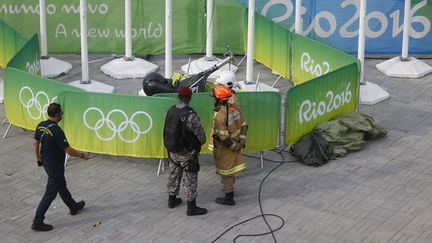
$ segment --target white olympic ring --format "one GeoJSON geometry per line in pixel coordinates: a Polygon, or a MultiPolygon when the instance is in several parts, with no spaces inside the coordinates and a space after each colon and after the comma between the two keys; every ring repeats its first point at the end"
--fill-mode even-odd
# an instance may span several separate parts
{"type": "Polygon", "coordinates": [[[90,107],[84,112],[83,117],[83,121],[87,128],[91,130],[95,131],[96,135],[100,140],[105,141],[111,141],[117,134],[121,140],[128,143],[133,143],[138,140],[140,136],[150,131],[152,127],[152,120],[151,116],[147,113],[142,111],[138,111],[132,114],[131,118],[129,119],[126,113],[120,109],[116,109],[112,110],[108,113],[106,117],[100,109],[96,107],[90,107]],[[149,126],[146,130],[142,131],[137,123],[133,119],[138,115],[142,115],[147,117],[149,121],[149,126]],[[92,126],[88,124],[87,119],[87,114],[91,111],[95,111],[100,114],[101,119],[100,119],[92,126]],[[115,113],[119,113],[125,118],[117,127],[112,120],[110,120],[110,116],[115,113]],[[136,135],[133,139],[127,139],[122,136],[122,132],[130,126],[132,130],[136,135]],[[111,131],[112,135],[108,137],[104,137],[99,133],[100,129],[106,124],[111,131]]]}
{"type": "Polygon", "coordinates": [[[19,98],[21,103],[27,110],[28,115],[34,120],[38,120],[42,117],[47,120],[47,114],[46,114],[49,104],[54,102],[57,98],[57,96],[55,96],[51,101],[48,96],[45,92],[41,91],[37,92],[35,96],[33,91],[30,87],[26,86],[23,86],[25,87],[22,87],[19,93],[19,98]],[[31,98],[26,102],[23,101],[23,93],[26,89],[27,90],[31,93],[31,98]],[[34,116],[30,110],[34,105],[36,109],[39,112],[37,116],[34,116]],[[39,96],[41,96],[46,100],[43,100],[44,105],[41,104],[38,99],[39,96]]]}

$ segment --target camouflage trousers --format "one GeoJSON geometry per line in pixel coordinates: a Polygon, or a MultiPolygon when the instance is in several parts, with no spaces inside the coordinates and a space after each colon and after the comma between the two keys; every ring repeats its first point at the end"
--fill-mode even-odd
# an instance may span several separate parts
{"type": "Polygon", "coordinates": [[[169,161],[169,177],[167,186],[169,195],[179,195],[180,183],[183,177],[183,185],[187,200],[192,201],[196,199],[197,194],[198,172],[189,172],[185,171],[183,167],[176,163],[172,159],[168,159],[169,161]]]}

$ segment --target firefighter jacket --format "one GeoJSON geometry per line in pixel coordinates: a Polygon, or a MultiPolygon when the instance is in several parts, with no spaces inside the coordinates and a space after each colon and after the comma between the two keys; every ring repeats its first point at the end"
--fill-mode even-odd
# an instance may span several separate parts
{"type": "Polygon", "coordinates": [[[217,107],[213,123],[213,151],[216,169],[216,173],[222,176],[232,176],[246,168],[241,150],[245,147],[246,141],[247,124],[240,110],[236,107],[230,104],[226,104],[217,107]]]}

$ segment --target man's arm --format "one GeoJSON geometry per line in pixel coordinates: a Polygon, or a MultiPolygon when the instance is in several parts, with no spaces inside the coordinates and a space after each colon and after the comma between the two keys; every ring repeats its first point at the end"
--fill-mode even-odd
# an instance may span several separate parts
{"type": "Polygon", "coordinates": [[[34,139],[33,144],[33,150],[35,154],[36,161],[40,161],[41,160],[40,151],[39,146],[40,148],[40,141],[36,139],[34,139]]]}
{"type": "Polygon", "coordinates": [[[83,152],[78,151],[73,148],[69,146],[64,149],[65,153],[66,153],[74,157],[78,157],[84,159],[84,160],[88,160],[90,157],[89,153],[83,152]]]}
{"type": "Polygon", "coordinates": [[[188,121],[187,125],[188,129],[194,134],[201,144],[201,145],[205,144],[206,140],[206,137],[204,129],[201,124],[199,118],[196,114],[192,113],[188,116],[189,123],[188,121]]]}

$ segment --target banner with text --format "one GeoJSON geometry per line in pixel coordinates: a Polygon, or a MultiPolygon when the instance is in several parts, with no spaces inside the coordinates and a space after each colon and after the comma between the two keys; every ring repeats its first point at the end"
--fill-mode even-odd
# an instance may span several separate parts
{"type": "MultiPolygon", "coordinates": [[[[323,1],[309,0],[302,0],[302,9],[303,32],[310,37],[324,42],[350,53],[357,53],[358,34],[360,1],[356,0],[327,0],[323,1]]],[[[383,0],[379,1],[367,1],[366,22],[366,53],[371,54],[382,54],[387,53],[400,54],[402,45],[402,36],[404,12],[404,0],[383,0]]],[[[432,34],[431,30],[432,14],[432,0],[412,0],[411,7],[412,28],[410,32],[410,53],[432,54],[432,34]]],[[[256,12],[281,25],[286,29],[294,31],[295,7],[295,0],[282,0],[278,1],[270,0],[257,0],[255,8],[256,12]]],[[[246,7],[248,6],[248,0],[236,0],[246,7]]]]}
{"type": "Polygon", "coordinates": [[[357,61],[357,58],[341,51],[328,45],[297,34],[293,34],[292,50],[293,54],[292,59],[292,81],[297,84],[299,84],[320,76],[338,69],[349,64],[357,61]]]}
{"type": "Polygon", "coordinates": [[[130,156],[148,158],[162,158],[167,157],[165,148],[163,144],[163,131],[165,115],[169,108],[176,103],[175,99],[158,97],[147,97],[97,93],[77,92],[64,92],[60,94],[59,99],[65,111],[63,122],[65,132],[71,145],[81,150],[97,153],[124,156],[130,156]]]}
{"type": "Polygon", "coordinates": [[[41,74],[40,59],[40,55],[39,42],[37,34],[35,34],[19,51],[9,62],[6,67],[9,67],[28,72],[29,73],[40,76],[41,74]]]}
{"type": "MultiPolygon", "coordinates": [[[[275,23],[256,13],[255,18],[254,53],[255,59],[266,66],[272,69],[273,72],[284,77],[285,79],[289,79],[290,71],[290,57],[292,33],[275,23]]],[[[247,43],[247,32],[245,32],[245,43],[247,43]]],[[[246,44],[244,48],[248,48],[246,44]]]]}
{"type": "Polygon", "coordinates": [[[1,67],[5,68],[10,59],[24,46],[27,41],[24,37],[5,22],[1,19],[0,20],[0,67],[1,67]]]}
{"type": "MultiPolygon", "coordinates": [[[[263,151],[275,148],[278,144],[280,120],[280,94],[275,92],[239,92],[237,94],[240,101],[241,110],[247,121],[249,128],[247,135],[247,143],[244,151],[249,152],[263,151]]],[[[205,154],[212,153],[208,148],[207,144],[211,138],[211,129],[214,113],[214,103],[213,98],[208,95],[210,94],[194,93],[190,105],[197,113],[199,116],[207,135],[207,142],[202,148],[201,153],[205,154]]],[[[176,97],[178,94],[159,94],[156,96],[169,97],[176,97]]]]}
{"type": "Polygon", "coordinates": [[[48,118],[47,112],[48,105],[53,102],[59,102],[58,96],[60,92],[68,90],[82,90],[72,86],[38,76],[28,72],[9,67],[6,67],[4,75],[4,105],[7,119],[13,125],[34,131],[38,123],[48,118]]]}
{"type": "MultiPolygon", "coordinates": [[[[125,4],[123,0],[93,0],[87,2],[88,45],[90,53],[124,53],[124,20],[125,4]]],[[[163,0],[132,0],[132,27],[133,51],[135,55],[154,54],[164,54],[165,42],[165,5],[163,0]]],[[[80,0],[46,0],[47,18],[47,34],[49,51],[57,53],[80,53],[80,0]]],[[[173,24],[173,52],[181,54],[186,53],[199,53],[205,52],[206,31],[206,1],[184,0],[173,2],[172,18],[173,24]]],[[[225,53],[227,44],[231,47],[234,53],[243,53],[243,40],[242,36],[243,22],[243,7],[233,0],[219,0],[214,2],[214,13],[212,21],[214,28],[214,39],[213,52],[218,53],[225,53]]],[[[0,17],[26,36],[31,35],[39,30],[39,1],[19,0],[0,0],[0,17]]]]}
{"type": "Polygon", "coordinates": [[[287,91],[286,112],[286,144],[294,144],[304,135],[312,131],[316,126],[337,116],[346,113],[355,111],[358,100],[359,72],[359,63],[352,63],[352,64],[321,76],[291,88],[287,91]]]}

